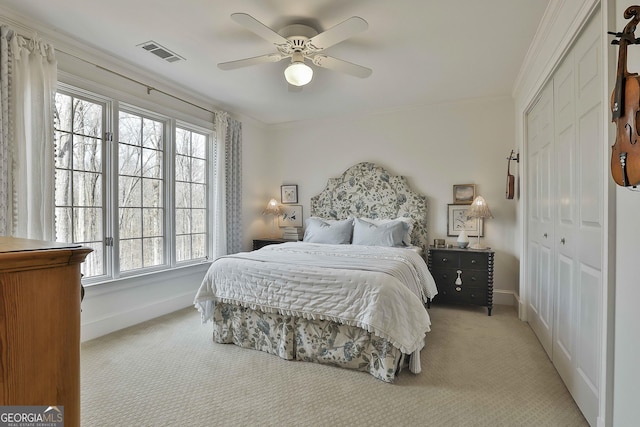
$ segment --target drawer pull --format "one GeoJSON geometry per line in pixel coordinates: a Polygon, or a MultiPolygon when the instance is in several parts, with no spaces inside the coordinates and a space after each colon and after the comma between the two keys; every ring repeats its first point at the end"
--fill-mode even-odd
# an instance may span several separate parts
{"type": "Polygon", "coordinates": [[[457,270],[457,277],[455,281],[456,286],[457,285],[461,285],[462,283],[461,275],[462,271],[461,270],[457,270]]]}
{"type": "Polygon", "coordinates": [[[458,286],[454,289],[456,289],[456,291],[460,292],[461,291],[461,287],[459,286],[458,286]]]}
{"type": "Polygon", "coordinates": [[[446,258],[442,258],[442,262],[444,263],[448,262],[448,259],[446,258]]]}
{"type": "Polygon", "coordinates": [[[477,263],[475,259],[473,260],[471,260],[471,264],[476,264],[477,263]]]}

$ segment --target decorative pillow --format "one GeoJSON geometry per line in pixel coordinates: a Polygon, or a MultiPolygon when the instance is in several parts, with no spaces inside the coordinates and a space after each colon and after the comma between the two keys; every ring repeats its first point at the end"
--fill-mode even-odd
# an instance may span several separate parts
{"type": "Polygon", "coordinates": [[[397,246],[404,246],[403,240],[408,226],[406,222],[398,220],[394,220],[379,224],[375,224],[356,217],[354,224],[353,237],[353,245],[384,246],[392,247],[397,246]]]}
{"type": "Polygon", "coordinates": [[[306,220],[306,227],[303,239],[304,242],[314,243],[337,244],[350,244],[353,230],[353,219],[339,220],[341,221],[331,220],[327,220],[316,217],[311,217],[306,220]]]}
{"type": "Polygon", "coordinates": [[[380,225],[390,223],[396,221],[403,221],[406,225],[405,232],[402,238],[402,244],[406,246],[412,246],[411,238],[411,234],[413,230],[414,220],[408,217],[399,217],[395,219],[382,219],[360,218],[365,221],[376,225],[380,225]]]}

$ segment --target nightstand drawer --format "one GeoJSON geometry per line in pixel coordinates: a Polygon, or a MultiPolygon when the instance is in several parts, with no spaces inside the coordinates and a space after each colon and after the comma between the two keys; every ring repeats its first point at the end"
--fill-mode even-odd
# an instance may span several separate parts
{"type": "Polygon", "coordinates": [[[486,269],[488,264],[488,260],[489,254],[485,253],[479,253],[469,252],[460,257],[460,262],[459,266],[462,268],[471,269],[486,269]]]}
{"type": "Polygon", "coordinates": [[[432,267],[435,268],[457,268],[460,264],[460,258],[459,254],[452,252],[434,252],[431,259],[432,267]]]}
{"type": "Polygon", "coordinates": [[[486,288],[458,286],[454,285],[441,286],[438,290],[439,292],[437,297],[441,302],[447,302],[478,305],[487,306],[488,296],[486,288]]]}
{"type": "Polygon", "coordinates": [[[442,284],[454,285],[458,275],[457,271],[460,271],[460,277],[463,286],[485,286],[488,281],[488,273],[486,270],[456,269],[433,269],[432,274],[439,287],[442,284]]]}

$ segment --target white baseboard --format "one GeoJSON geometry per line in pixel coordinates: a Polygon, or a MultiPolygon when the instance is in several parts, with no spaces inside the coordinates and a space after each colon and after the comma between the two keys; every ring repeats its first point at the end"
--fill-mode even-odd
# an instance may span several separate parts
{"type": "Polygon", "coordinates": [[[190,291],[167,299],[155,301],[144,306],[130,308],[124,311],[110,313],[110,315],[85,323],[81,324],[81,343],[116,331],[181,309],[193,305],[194,292],[190,291]]]}
{"type": "Polygon", "coordinates": [[[518,300],[517,296],[514,291],[509,291],[494,289],[493,292],[493,305],[507,305],[512,306],[518,310],[518,300]]]}

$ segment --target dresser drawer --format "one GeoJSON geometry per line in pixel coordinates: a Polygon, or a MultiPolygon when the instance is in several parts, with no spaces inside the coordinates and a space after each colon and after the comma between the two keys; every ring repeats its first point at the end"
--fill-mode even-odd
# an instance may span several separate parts
{"type": "Polygon", "coordinates": [[[468,287],[478,286],[485,287],[489,279],[487,270],[455,269],[444,269],[434,268],[431,272],[438,286],[441,284],[447,284],[454,285],[458,275],[457,271],[461,271],[460,278],[462,282],[462,286],[470,286],[468,287]]]}
{"type": "Polygon", "coordinates": [[[460,266],[460,254],[452,252],[439,252],[434,251],[432,254],[431,262],[433,269],[442,268],[456,268],[460,266]]]}
{"type": "Polygon", "coordinates": [[[466,269],[486,269],[488,264],[488,254],[485,253],[469,252],[461,254],[459,259],[460,261],[459,267],[466,269]]]}
{"type": "Polygon", "coordinates": [[[460,286],[452,285],[439,286],[439,292],[437,297],[439,301],[460,304],[469,304],[485,306],[488,302],[488,293],[486,288],[460,286]]]}

